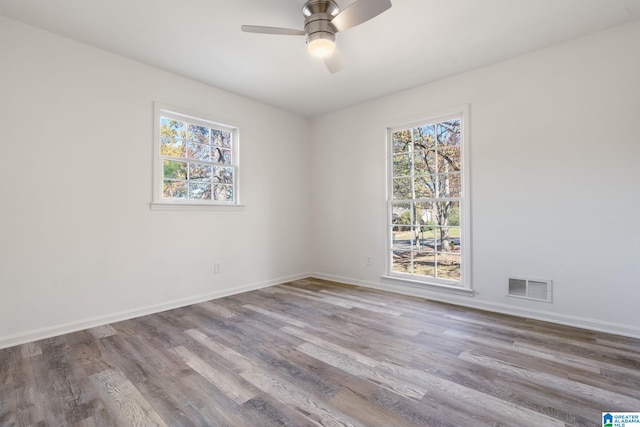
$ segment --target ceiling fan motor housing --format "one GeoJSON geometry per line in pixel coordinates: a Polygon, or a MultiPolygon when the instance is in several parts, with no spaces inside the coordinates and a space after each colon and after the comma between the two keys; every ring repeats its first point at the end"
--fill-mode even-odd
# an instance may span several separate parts
{"type": "Polygon", "coordinates": [[[303,12],[305,16],[305,24],[306,40],[307,44],[318,39],[323,39],[335,42],[337,30],[331,21],[339,12],[339,6],[332,0],[310,0],[303,6],[303,12]]]}

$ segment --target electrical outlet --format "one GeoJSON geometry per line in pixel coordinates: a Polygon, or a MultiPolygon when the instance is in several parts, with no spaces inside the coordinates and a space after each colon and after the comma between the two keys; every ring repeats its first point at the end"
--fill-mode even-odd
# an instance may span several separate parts
{"type": "Polygon", "coordinates": [[[371,266],[372,264],[372,259],[371,255],[367,255],[366,258],[366,264],[367,266],[371,266]]]}
{"type": "Polygon", "coordinates": [[[215,263],[214,261],[214,274],[215,272],[217,274],[221,272],[221,268],[220,263],[216,261],[215,263]]]}

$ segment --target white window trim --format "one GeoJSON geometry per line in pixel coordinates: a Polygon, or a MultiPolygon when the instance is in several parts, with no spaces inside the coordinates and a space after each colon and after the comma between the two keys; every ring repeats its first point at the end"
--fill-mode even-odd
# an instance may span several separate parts
{"type": "Polygon", "coordinates": [[[432,289],[440,289],[448,291],[459,290],[465,292],[472,292],[471,269],[471,219],[470,157],[469,146],[470,110],[469,103],[425,114],[412,118],[391,123],[386,126],[386,169],[387,191],[386,195],[387,205],[387,219],[385,224],[387,237],[385,250],[386,274],[380,277],[386,280],[411,285],[425,285],[432,289]],[[461,118],[462,153],[463,159],[462,171],[461,224],[461,255],[463,261],[461,265],[461,277],[459,282],[420,276],[404,273],[392,272],[392,252],[393,238],[390,226],[392,219],[392,180],[390,176],[393,171],[393,148],[391,142],[391,134],[395,131],[419,126],[429,123],[434,123],[453,118],[461,118]]]}
{"type": "Polygon", "coordinates": [[[152,201],[150,205],[151,210],[244,210],[244,205],[240,204],[239,174],[239,130],[237,126],[222,123],[222,121],[200,113],[190,112],[182,108],[155,102],[154,107],[153,152],[153,190],[152,201]],[[160,149],[161,145],[160,122],[162,115],[185,120],[194,123],[223,129],[232,133],[232,164],[235,170],[233,187],[235,201],[227,202],[212,200],[183,200],[167,199],[162,197],[163,170],[160,149]]]}

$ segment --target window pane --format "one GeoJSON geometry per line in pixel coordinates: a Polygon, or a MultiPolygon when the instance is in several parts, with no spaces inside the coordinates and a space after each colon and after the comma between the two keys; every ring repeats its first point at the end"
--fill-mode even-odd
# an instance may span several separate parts
{"type": "Polygon", "coordinates": [[[412,228],[409,226],[395,226],[392,232],[392,240],[393,238],[392,246],[393,250],[406,251],[411,249],[411,234],[412,228]]]}
{"type": "Polygon", "coordinates": [[[393,251],[392,256],[392,272],[406,273],[413,274],[413,267],[412,263],[413,255],[412,251],[393,251]]]}
{"type": "Polygon", "coordinates": [[[439,147],[438,152],[438,169],[437,171],[441,173],[445,172],[455,172],[461,170],[461,147],[457,146],[447,146],[445,147],[439,147]]]}
{"type": "Polygon", "coordinates": [[[223,201],[233,201],[233,187],[230,185],[215,184],[213,187],[213,196],[214,200],[223,201]]]}
{"type": "Polygon", "coordinates": [[[189,143],[187,147],[187,157],[199,160],[209,161],[211,158],[211,147],[208,145],[199,144],[193,143],[189,143]]]}
{"type": "Polygon", "coordinates": [[[187,198],[187,181],[176,181],[164,180],[163,185],[163,197],[166,198],[179,199],[183,199],[187,198]]]}
{"type": "Polygon", "coordinates": [[[185,146],[184,142],[166,137],[161,137],[161,155],[165,156],[176,157],[185,157],[185,146]]]}
{"type": "Polygon", "coordinates": [[[450,255],[452,254],[442,255],[438,254],[437,261],[437,277],[442,279],[453,280],[459,281],[461,277],[461,259],[460,255],[450,255]]]}
{"type": "Polygon", "coordinates": [[[414,185],[415,195],[411,194],[408,198],[430,198],[435,196],[435,184],[431,180],[432,178],[429,174],[424,176],[416,176],[414,180],[414,185]]]}
{"type": "Polygon", "coordinates": [[[227,148],[231,148],[232,142],[231,133],[229,132],[215,129],[211,129],[211,143],[216,146],[227,148]]]}
{"type": "Polygon", "coordinates": [[[187,134],[188,140],[202,144],[209,144],[210,140],[210,128],[193,124],[188,124],[188,132],[187,134]]]}
{"type": "MultiPolygon", "coordinates": [[[[413,225],[408,225],[412,221],[416,221],[412,214],[412,210],[408,209],[397,217],[392,228],[392,250],[405,251],[416,249],[421,250],[429,245],[433,246],[433,238],[434,234],[433,227],[429,227],[421,225],[416,225],[417,223],[413,222],[413,225]]],[[[420,222],[419,218],[415,216],[418,222],[420,222]]]]}
{"type": "Polygon", "coordinates": [[[413,223],[412,219],[411,204],[407,203],[393,203],[392,208],[392,223],[395,225],[410,225],[413,223]]]}
{"type": "Polygon", "coordinates": [[[435,258],[435,251],[427,249],[416,253],[414,263],[414,274],[432,277],[436,277],[435,258]]]}
{"type": "Polygon", "coordinates": [[[431,181],[431,176],[416,176],[413,181],[413,187],[411,184],[411,178],[397,178],[393,180],[393,200],[408,199],[425,199],[434,196],[435,185],[431,181]]]}
{"type": "Polygon", "coordinates": [[[453,120],[442,122],[437,125],[437,141],[439,145],[456,146],[460,146],[460,119],[455,119],[457,120],[453,120]]]}
{"type": "Polygon", "coordinates": [[[189,199],[211,200],[211,183],[195,182],[189,182],[189,199]]]}
{"type": "Polygon", "coordinates": [[[417,127],[412,130],[414,142],[415,150],[424,150],[433,149],[436,143],[435,126],[433,125],[426,125],[428,126],[417,127]]]}
{"type": "Polygon", "coordinates": [[[435,228],[431,225],[422,225],[420,233],[420,240],[422,249],[425,250],[428,248],[435,250],[436,232],[435,228]]]}
{"type": "Polygon", "coordinates": [[[185,140],[187,131],[187,124],[184,122],[163,117],[161,119],[161,137],[168,137],[168,138],[185,140]]]}
{"type": "Polygon", "coordinates": [[[393,153],[408,152],[412,147],[412,143],[411,133],[408,129],[403,131],[393,133],[392,135],[393,153]]]}
{"type": "Polygon", "coordinates": [[[438,178],[438,192],[437,197],[461,197],[462,186],[460,173],[453,173],[451,174],[439,174],[437,180],[438,178]]]}
{"type": "Polygon", "coordinates": [[[455,253],[460,251],[460,227],[435,227],[435,237],[437,244],[437,249],[439,253],[455,253]]]}
{"type": "Polygon", "coordinates": [[[233,168],[218,167],[214,167],[214,176],[213,180],[216,182],[226,184],[233,184],[233,168]]]}
{"type": "Polygon", "coordinates": [[[185,162],[174,161],[168,160],[164,160],[163,165],[163,177],[166,179],[187,179],[187,163],[185,162]]]}
{"type": "Polygon", "coordinates": [[[393,177],[404,176],[411,176],[411,153],[397,153],[399,154],[394,154],[393,159],[393,177]]]}
{"type": "Polygon", "coordinates": [[[212,161],[215,162],[225,164],[231,164],[231,150],[221,148],[217,147],[213,147],[212,150],[212,161]]]}
{"type": "Polygon", "coordinates": [[[425,151],[416,151],[414,154],[415,159],[414,162],[414,168],[417,174],[429,174],[437,172],[437,165],[436,152],[433,150],[427,150],[425,151]]]}
{"type": "Polygon", "coordinates": [[[189,179],[197,181],[207,181],[211,182],[211,180],[213,173],[213,167],[210,165],[198,163],[189,163],[189,179]]]}
{"type": "Polygon", "coordinates": [[[452,201],[448,201],[444,202],[439,202],[435,203],[436,208],[435,213],[435,222],[437,226],[441,227],[456,226],[460,226],[460,203],[452,201]]]}
{"type": "Polygon", "coordinates": [[[408,199],[412,198],[411,183],[411,178],[397,178],[393,180],[393,199],[397,200],[400,199],[408,199]]]}
{"type": "Polygon", "coordinates": [[[423,225],[424,231],[425,231],[428,225],[432,231],[435,219],[435,208],[433,203],[425,202],[419,202],[415,204],[416,208],[416,215],[419,221],[419,224],[423,225]]]}

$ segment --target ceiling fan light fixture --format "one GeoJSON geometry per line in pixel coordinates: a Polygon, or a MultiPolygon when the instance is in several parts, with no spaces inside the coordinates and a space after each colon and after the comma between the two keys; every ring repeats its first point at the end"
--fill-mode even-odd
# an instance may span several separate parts
{"type": "Polygon", "coordinates": [[[310,54],[316,57],[320,58],[324,58],[328,57],[332,55],[335,49],[335,41],[327,38],[318,38],[308,42],[308,50],[310,54]]]}
{"type": "Polygon", "coordinates": [[[308,50],[311,55],[322,59],[331,73],[337,72],[343,69],[339,54],[334,52],[337,33],[361,24],[377,16],[391,7],[391,0],[355,0],[342,11],[335,0],[307,0],[303,7],[304,23],[304,30],[286,28],[245,25],[240,26],[243,32],[254,33],[305,36],[308,50]]]}

